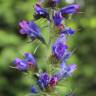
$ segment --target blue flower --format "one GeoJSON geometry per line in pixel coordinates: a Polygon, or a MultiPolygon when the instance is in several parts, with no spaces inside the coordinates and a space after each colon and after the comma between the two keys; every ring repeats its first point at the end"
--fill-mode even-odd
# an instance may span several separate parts
{"type": "Polygon", "coordinates": [[[67,45],[65,45],[62,39],[63,38],[58,38],[54,44],[53,44],[52,48],[52,52],[55,57],[60,60],[61,60],[64,55],[64,54],[67,49],[67,45]]]}
{"type": "Polygon", "coordinates": [[[42,90],[43,90],[48,86],[50,78],[48,74],[49,73],[41,73],[37,82],[42,90]]]}
{"type": "Polygon", "coordinates": [[[41,35],[40,29],[38,27],[33,21],[26,21],[24,20],[20,22],[19,25],[21,27],[20,32],[22,35],[26,34],[27,36],[33,40],[37,38],[38,39],[44,43],[45,45],[45,40],[44,39],[41,35]]]}
{"type": "Polygon", "coordinates": [[[61,65],[61,71],[60,69],[61,79],[63,78],[67,78],[67,77],[72,75],[72,73],[76,70],[77,66],[78,65],[74,64],[67,65],[63,62],[61,65]]]}
{"type": "Polygon", "coordinates": [[[18,70],[24,71],[29,69],[31,66],[32,64],[32,67],[37,67],[35,59],[32,55],[33,54],[27,53],[25,53],[24,56],[25,58],[21,60],[22,59],[16,58],[13,62],[18,70]]]}
{"type": "Polygon", "coordinates": [[[61,25],[62,21],[62,16],[60,12],[56,12],[53,17],[54,24],[57,26],[61,25]]]}
{"type": "Polygon", "coordinates": [[[26,62],[25,61],[18,58],[17,58],[12,62],[15,64],[16,68],[17,69],[21,71],[24,71],[28,69],[28,66],[26,62]]]}
{"type": "Polygon", "coordinates": [[[64,29],[60,31],[60,35],[61,34],[73,35],[75,32],[76,31],[70,28],[66,27],[64,29]]]}
{"type": "Polygon", "coordinates": [[[30,65],[31,64],[32,65],[36,65],[36,61],[32,54],[28,53],[24,53],[25,59],[24,60],[30,65]]]}
{"type": "Polygon", "coordinates": [[[66,6],[61,9],[60,10],[60,11],[63,17],[64,16],[67,14],[73,14],[78,12],[80,8],[80,5],[78,4],[74,4],[66,6]]]}
{"type": "Polygon", "coordinates": [[[36,19],[45,18],[49,20],[50,20],[49,15],[47,11],[48,10],[43,9],[39,4],[36,4],[34,7],[35,13],[34,18],[36,19]]]}
{"type": "Polygon", "coordinates": [[[57,81],[64,79],[65,79],[70,76],[71,76],[74,71],[75,71],[77,67],[76,64],[65,65],[67,64],[64,62],[63,61],[60,65],[60,69],[59,72],[55,73],[54,76],[57,77],[57,81]]]}
{"type": "Polygon", "coordinates": [[[38,92],[35,86],[32,86],[30,90],[32,94],[33,93],[38,93],[38,92]]]}
{"type": "Polygon", "coordinates": [[[67,50],[66,50],[64,54],[64,56],[63,56],[61,61],[66,62],[68,60],[72,53],[67,50]]]}
{"type": "Polygon", "coordinates": [[[63,42],[65,45],[67,40],[67,39],[65,34],[60,34],[60,37],[56,40],[63,42]]]}

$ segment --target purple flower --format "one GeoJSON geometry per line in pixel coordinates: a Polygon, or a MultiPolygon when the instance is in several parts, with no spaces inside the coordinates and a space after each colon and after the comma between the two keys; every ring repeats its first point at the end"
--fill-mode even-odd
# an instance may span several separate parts
{"type": "Polygon", "coordinates": [[[49,20],[50,20],[49,15],[47,11],[48,10],[43,9],[39,4],[37,4],[34,6],[35,12],[34,18],[36,19],[45,18],[49,20]]]}
{"type": "Polygon", "coordinates": [[[57,84],[58,78],[56,75],[53,75],[50,80],[49,84],[51,85],[49,86],[55,86],[57,84]]]}
{"type": "Polygon", "coordinates": [[[63,7],[60,11],[62,15],[63,16],[67,14],[73,14],[78,12],[80,8],[80,5],[78,4],[74,4],[70,5],[63,7]]]}
{"type": "Polygon", "coordinates": [[[74,64],[67,65],[63,62],[61,65],[61,71],[60,69],[61,77],[62,78],[67,78],[67,77],[72,75],[72,73],[76,70],[77,66],[78,65],[74,64]]]}
{"type": "Polygon", "coordinates": [[[64,62],[60,64],[60,68],[59,72],[54,73],[53,77],[54,75],[57,79],[57,81],[61,80],[63,77],[63,69],[66,68],[66,63],[64,62]]]}
{"type": "Polygon", "coordinates": [[[66,64],[63,60],[62,63],[60,65],[60,71],[62,68],[62,70],[66,68],[66,64]]]}
{"type": "Polygon", "coordinates": [[[33,93],[38,93],[38,92],[35,86],[32,86],[30,90],[32,94],[33,93]]]}
{"type": "Polygon", "coordinates": [[[71,76],[74,71],[75,71],[77,66],[76,65],[76,64],[65,65],[67,64],[64,62],[63,61],[60,65],[60,71],[54,74],[55,77],[57,77],[57,81],[64,79],[65,79],[70,76],[71,76]]]}
{"type": "Polygon", "coordinates": [[[57,78],[57,82],[62,79],[62,72],[61,71],[56,73],[53,75],[57,78]]]}
{"type": "Polygon", "coordinates": [[[62,21],[62,16],[60,12],[56,12],[53,17],[54,24],[57,26],[61,25],[62,21]]]}
{"type": "Polygon", "coordinates": [[[65,34],[60,34],[60,37],[56,40],[60,41],[59,40],[65,44],[66,44],[67,39],[65,34]]]}
{"type": "Polygon", "coordinates": [[[52,52],[55,57],[60,60],[61,58],[62,60],[62,56],[63,57],[65,52],[67,48],[67,44],[66,46],[62,40],[62,38],[58,38],[54,44],[53,44],[52,48],[52,52]]]}
{"type": "Polygon", "coordinates": [[[28,66],[26,62],[25,61],[18,58],[16,58],[13,63],[15,64],[16,68],[17,69],[23,71],[28,69],[28,66]]]}
{"type": "Polygon", "coordinates": [[[33,40],[37,38],[38,39],[44,43],[45,45],[45,40],[44,39],[41,35],[41,33],[39,29],[36,24],[32,21],[26,21],[24,20],[20,22],[19,25],[21,27],[20,32],[22,35],[26,34],[27,36],[33,40]]]}
{"type": "Polygon", "coordinates": [[[31,64],[32,65],[36,65],[36,61],[32,54],[28,53],[24,53],[25,59],[24,60],[30,65],[31,64]]]}
{"type": "Polygon", "coordinates": [[[68,60],[72,53],[67,50],[66,50],[63,57],[61,61],[66,62],[68,60]]]}
{"type": "Polygon", "coordinates": [[[42,90],[43,90],[48,86],[50,78],[48,74],[49,73],[41,73],[39,77],[39,80],[37,82],[42,90]]]}
{"type": "Polygon", "coordinates": [[[64,29],[60,31],[60,35],[61,34],[73,35],[75,32],[76,31],[70,28],[66,27],[64,29]]]}
{"type": "Polygon", "coordinates": [[[13,62],[18,70],[24,71],[29,69],[32,64],[33,66],[31,67],[36,67],[37,66],[36,63],[35,58],[29,53],[25,53],[24,56],[25,58],[22,60],[18,58],[15,59],[14,62],[13,62]]]}
{"type": "Polygon", "coordinates": [[[71,64],[66,67],[69,67],[69,71],[68,74],[70,75],[77,69],[77,65],[75,64],[71,64]]]}

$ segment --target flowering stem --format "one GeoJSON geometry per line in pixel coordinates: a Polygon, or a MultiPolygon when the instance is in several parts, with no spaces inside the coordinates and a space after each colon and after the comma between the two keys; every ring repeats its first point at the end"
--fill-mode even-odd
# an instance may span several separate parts
{"type": "Polygon", "coordinates": [[[33,53],[34,55],[36,53],[41,44],[41,41],[36,47],[33,53]]]}

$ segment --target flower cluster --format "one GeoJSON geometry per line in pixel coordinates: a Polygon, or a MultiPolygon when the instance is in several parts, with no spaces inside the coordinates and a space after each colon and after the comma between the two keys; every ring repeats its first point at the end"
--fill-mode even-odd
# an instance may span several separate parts
{"type": "Polygon", "coordinates": [[[33,21],[26,21],[24,20],[20,22],[19,25],[21,28],[20,30],[20,34],[24,35],[25,34],[32,40],[37,39],[41,41],[45,44],[45,40],[44,39],[41,35],[40,29],[38,27],[33,21]]]}
{"type": "Polygon", "coordinates": [[[24,59],[23,60],[19,58],[17,58],[12,62],[15,64],[15,68],[22,71],[26,71],[30,69],[32,66],[32,68],[36,68],[37,66],[35,59],[32,54],[28,53],[24,53],[24,59]]]}
{"type": "MultiPolygon", "coordinates": [[[[54,60],[58,61],[57,67],[59,67],[59,69],[58,71],[53,73],[49,73],[46,71],[41,71],[39,70],[43,70],[39,68],[37,63],[36,60],[32,54],[28,53],[24,53],[24,59],[16,58],[13,63],[14,63],[15,68],[21,71],[27,71],[32,70],[36,76],[33,78],[36,78],[36,83],[40,89],[39,91],[37,87],[33,84],[31,88],[31,93],[35,94],[39,94],[39,92],[40,90],[42,91],[47,92],[49,90],[54,88],[60,80],[62,80],[72,75],[72,74],[76,69],[77,68],[76,64],[67,64],[67,60],[68,60],[72,53],[68,50],[67,40],[67,36],[70,36],[74,34],[75,32],[76,31],[69,27],[64,24],[63,25],[63,20],[65,20],[67,19],[66,16],[68,17],[70,15],[78,13],[79,9],[80,9],[80,5],[76,4],[69,5],[64,7],[57,10],[56,9],[58,8],[55,8],[61,0],[38,0],[38,1],[34,6],[34,14],[33,16],[35,20],[41,19],[42,18],[50,22],[50,26],[51,26],[51,22],[55,27],[52,29],[54,30],[54,28],[58,31],[56,39],[49,46],[51,45],[51,49],[50,57],[54,57],[51,59],[56,59],[54,60]],[[52,9],[52,12],[49,12],[49,9],[52,9]],[[43,6],[47,6],[47,8],[43,8],[43,6]]],[[[21,35],[25,35],[29,37],[32,41],[37,39],[38,40],[39,40],[44,44],[47,46],[45,41],[46,41],[41,34],[41,32],[39,28],[34,21],[28,21],[24,20],[19,23],[20,29],[20,31],[19,31],[21,35]]],[[[55,61],[53,65],[53,63],[51,64],[54,68],[54,65],[56,65],[56,63],[55,61]]],[[[48,70],[47,67],[46,70],[48,70]]]]}

